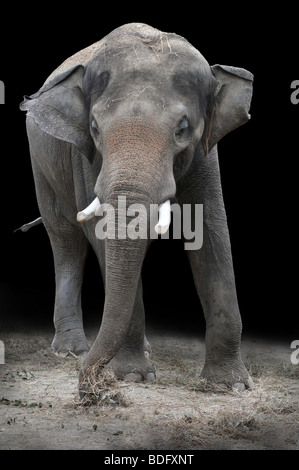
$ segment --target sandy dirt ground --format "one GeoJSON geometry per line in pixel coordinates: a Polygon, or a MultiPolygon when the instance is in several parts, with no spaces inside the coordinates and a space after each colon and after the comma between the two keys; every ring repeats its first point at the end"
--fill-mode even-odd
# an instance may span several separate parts
{"type": "MultiPolygon", "coordinates": [[[[255,382],[255,389],[241,393],[212,388],[199,378],[204,360],[204,338],[184,333],[170,332],[154,327],[148,329],[148,338],[153,349],[150,359],[157,369],[157,381],[153,384],[139,383],[135,384],[119,382],[119,392],[124,398],[122,405],[107,402],[103,405],[81,406],[77,391],[80,360],[74,357],[60,358],[51,353],[50,346],[54,330],[50,326],[37,329],[15,327],[3,333],[1,338],[5,346],[5,364],[0,366],[0,449],[49,450],[57,449],[146,450],[257,449],[299,449],[299,366],[290,362],[290,343],[248,338],[244,338],[242,348],[243,359],[255,382]]],[[[98,328],[91,326],[87,328],[87,340],[92,344],[98,328]]]]}

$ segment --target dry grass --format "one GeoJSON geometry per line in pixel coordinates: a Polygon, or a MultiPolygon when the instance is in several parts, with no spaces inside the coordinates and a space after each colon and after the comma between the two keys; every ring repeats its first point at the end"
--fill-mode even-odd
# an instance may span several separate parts
{"type": "Polygon", "coordinates": [[[128,406],[128,400],[120,389],[119,387],[119,383],[113,371],[108,368],[96,366],[89,367],[80,383],[80,391],[82,394],[80,404],[84,406],[101,405],[99,406],[108,405],[115,405],[128,406]]]}
{"type": "Polygon", "coordinates": [[[241,392],[213,385],[200,377],[204,359],[204,343],[199,341],[177,336],[154,336],[150,338],[153,352],[150,359],[157,370],[157,380],[155,384],[119,382],[111,370],[95,366],[83,383],[85,394],[82,401],[78,396],[78,373],[82,364],[79,359],[72,357],[63,359],[52,354],[49,348],[51,336],[31,335],[29,343],[27,337],[19,334],[5,338],[7,363],[0,371],[1,390],[0,401],[0,435],[2,448],[34,448],[67,449],[75,448],[106,449],[259,449],[299,449],[299,367],[291,364],[287,347],[265,344],[245,343],[244,362],[254,381],[254,389],[241,392]]]}
{"type": "MultiPolygon", "coordinates": [[[[265,437],[273,435],[279,441],[280,437],[293,445],[299,446],[299,388],[297,379],[299,378],[299,367],[282,361],[268,359],[250,352],[245,355],[244,363],[254,382],[254,388],[241,393],[223,386],[212,384],[200,377],[200,371],[204,362],[198,362],[198,367],[194,368],[194,358],[185,358],[185,361],[175,359],[169,354],[161,351],[155,359],[155,365],[163,376],[156,383],[166,388],[176,386],[192,392],[193,400],[200,397],[200,407],[191,409],[191,412],[175,418],[170,429],[173,441],[180,435],[180,445],[192,446],[193,442],[204,448],[222,448],[224,442],[238,442],[242,443],[247,442],[252,449],[252,442],[256,441],[256,448],[263,448],[265,437]]],[[[266,445],[275,448],[270,437],[266,445]]]]}

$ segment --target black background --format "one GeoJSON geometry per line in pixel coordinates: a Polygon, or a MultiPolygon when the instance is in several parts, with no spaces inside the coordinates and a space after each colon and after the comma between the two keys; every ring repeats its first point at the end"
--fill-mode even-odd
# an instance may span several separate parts
{"type": "MultiPolygon", "coordinates": [[[[25,116],[18,107],[24,95],[36,92],[50,73],[67,57],[98,40],[120,25],[135,21],[149,24],[163,31],[176,33],[185,37],[204,55],[211,65],[217,63],[247,68],[255,77],[250,122],[227,136],[219,143],[219,150],[222,181],[231,239],[238,295],[245,333],[253,333],[258,336],[295,338],[298,333],[298,314],[293,305],[296,294],[296,244],[297,143],[299,106],[290,104],[291,82],[299,78],[298,55],[298,14],[293,7],[284,6],[284,11],[275,6],[267,11],[240,2],[238,8],[220,10],[218,3],[207,7],[176,2],[172,4],[143,4],[141,8],[97,3],[79,5],[72,3],[54,7],[39,4],[39,9],[21,11],[20,7],[10,8],[2,18],[1,43],[0,78],[5,84],[6,104],[0,106],[1,131],[1,246],[1,324],[18,317],[25,324],[29,319],[38,325],[51,324],[55,287],[52,255],[45,229],[40,226],[26,233],[12,233],[15,229],[39,216],[35,195],[25,128],[25,116]]],[[[186,257],[178,241],[158,241],[151,249],[144,263],[144,293],[148,320],[167,328],[186,329],[204,331],[203,317],[186,257]]],[[[103,302],[103,291],[98,268],[93,254],[88,257],[83,293],[83,302],[86,321],[100,315],[103,302]]]]}

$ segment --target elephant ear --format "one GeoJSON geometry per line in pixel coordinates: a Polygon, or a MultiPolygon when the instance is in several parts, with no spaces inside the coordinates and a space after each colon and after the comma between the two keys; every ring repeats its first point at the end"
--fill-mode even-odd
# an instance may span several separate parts
{"type": "Polygon", "coordinates": [[[58,139],[74,144],[85,157],[92,163],[95,151],[95,148],[92,138],[89,131],[89,111],[86,98],[82,90],[82,81],[84,73],[84,67],[81,65],[77,65],[59,74],[44,84],[38,92],[28,97],[20,104],[20,110],[27,111],[27,115],[32,118],[43,131],[58,139]]]}
{"type": "Polygon", "coordinates": [[[245,69],[221,65],[218,64],[211,67],[212,73],[217,80],[218,84],[214,98],[214,110],[210,125],[210,134],[207,145],[209,150],[224,136],[238,127],[246,123],[250,118],[249,112],[252,95],[252,91],[253,75],[245,69]]]}

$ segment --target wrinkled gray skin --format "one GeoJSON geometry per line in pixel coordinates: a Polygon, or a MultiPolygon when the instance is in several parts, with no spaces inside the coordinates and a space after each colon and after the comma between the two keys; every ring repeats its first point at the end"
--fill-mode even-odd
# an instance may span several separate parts
{"type": "Polygon", "coordinates": [[[101,241],[94,235],[98,217],[79,225],[76,219],[77,212],[83,210],[97,195],[100,201],[116,206],[118,196],[127,196],[127,205],[138,202],[148,208],[150,204],[160,204],[169,199],[180,204],[204,204],[204,243],[200,250],[187,252],[206,321],[206,358],[202,376],[215,383],[237,384],[240,389],[251,386],[251,379],[240,357],[241,320],[238,307],[227,223],[221,187],[216,143],[226,134],[247,121],[252,91],[252,75],[244,69],[217,65],[210,67],[202,55],[183,38],[174,34],[167,34],[143,24],[129,24],[116,29],[102,40],[68,59],[52,74],[41,89],[22,103],[21,109],[27,110],[27,130],[39,209],[51,243],[55,261],[56,291],[54,320],[55,335],[52,345],[54,351],[62,354],[71,351],[77,354],[88,352],[80,376],[88,375],[89,366],[110,364],[120,378],[134,380],[155,380],[155,370],[147,361],[144,352],[148,345],[145,336],[144,313],[140,273],[149,240],[111,239],[101,241]],[[105,305],[100,331],[90,351],[82,327],[81,292],[84,265],[89,242],[97,255],[105,285],[105,305]]]}

